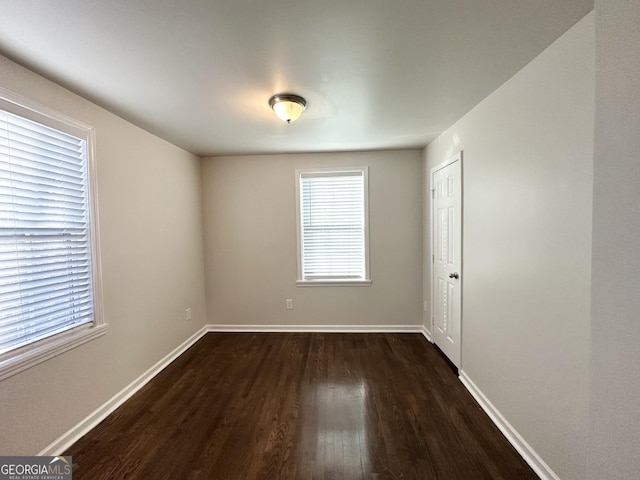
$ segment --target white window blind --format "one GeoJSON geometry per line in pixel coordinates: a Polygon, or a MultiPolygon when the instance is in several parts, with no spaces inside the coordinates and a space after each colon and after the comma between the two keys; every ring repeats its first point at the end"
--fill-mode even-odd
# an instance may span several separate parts
{"type": "Polygon", "coordinates": [[[87,161],[87,141],[14,114],[0,110],[0,355],[13,350],[93,321],[94,317],[87,161]]]}
{"type": "Polygon", "coordinates": [[[360,168],[351,170],[335,171],[300,171],[298,178],[298,188],[300,263],[299,281],[321,281],[325,280],[344,281],[360,281],[368,279],[366,207],[366,169],[360,168]]]}

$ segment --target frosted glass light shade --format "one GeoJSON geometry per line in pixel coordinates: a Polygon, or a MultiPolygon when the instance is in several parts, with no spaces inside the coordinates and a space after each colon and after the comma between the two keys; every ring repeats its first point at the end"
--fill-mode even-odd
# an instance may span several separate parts
{"type": "Polygon", "coordinates": [[[290,123],[298,119],[306,107],[306,103],[305,99],[299,96],[291,94],[279,94],[274,96],[269,100],[269,104],[279,118],[287,123],[290,123]]]}

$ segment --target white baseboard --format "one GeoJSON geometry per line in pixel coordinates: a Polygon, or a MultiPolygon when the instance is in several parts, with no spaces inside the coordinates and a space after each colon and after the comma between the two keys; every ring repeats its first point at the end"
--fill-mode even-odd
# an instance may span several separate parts
{"type": "Polygon", "coordinates": [[[428,330],[426,326],[422,326],[420,331],[427,340],[431,343],[433,343],[431,332],[428,330]]]}
{"type": "Polygon", "coordinates": [[[207,333],[206,327],[203,327],[189,338],[159,361],[110,399],[74,427],[53,442],[41,451],[38,455],[43,456],[56,456],[60,455],[74,443],[97,425],[151,380],[155,376],[207,333]]]}
{"type": "Polygon", "coordinates": [[[236,325],[210,324],[206,326],[208,332],[253,332],[257,333],[270,332],[314,332],[337,333],[421,333],[421,325],[236,325]]]}
{"type": "Polygon", "coordinates": [[[522,457],[542,480],[561,480],[505,418],[475,384],[464,371],[460,371],[460,379],[463,384],[484,410],[493,422],[522,457]]]}

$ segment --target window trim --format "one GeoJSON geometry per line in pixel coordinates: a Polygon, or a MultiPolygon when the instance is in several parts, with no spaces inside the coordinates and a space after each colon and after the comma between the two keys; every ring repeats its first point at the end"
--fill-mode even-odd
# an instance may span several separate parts
{"type": "Polygon", "coordinates": [[[297,253],[297,276],[296,285],[300,287],[319,286],[370,286],[372,283],[370,269],[369,238],[369,193],[368,166],[362,166],[360,167],[336,167],[322,168],[300,169],[295,169],[296,221],[297,253]],[[300,182],[302,175],[322,175],[327,176],[333,174],[341,175],[347,173],[362,173],[364,185],[364,256],[365,277],[356,279],[304,279],[302,265],[302,239],[300,182]]]}
{"type": "Polygon", "coordinates": [[[103,313],[102,283],[98,226],[98,206],[95,140],[95,129],[86,124],[6,89],[0,86],[0,109],[4,110],[86,140],[87,164],[87,181],[91,250],[93,293],[93,321],[18,348],[0,355],[0,381],[105,334],[107,329],[103,313]]]}

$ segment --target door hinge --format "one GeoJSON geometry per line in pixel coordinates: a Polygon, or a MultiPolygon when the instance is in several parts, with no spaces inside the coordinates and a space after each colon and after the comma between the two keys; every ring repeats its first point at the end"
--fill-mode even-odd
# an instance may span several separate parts
{"type": "Polygon", "coordinates": [[[432,263],[435,263],[435,256],[436,255],[432,254],[432,263]]]}
{"type": "Polygon", "coordinates": [[[432,200],[435,196],[435,189],[432,189],[431,192],[432,200]]]}

